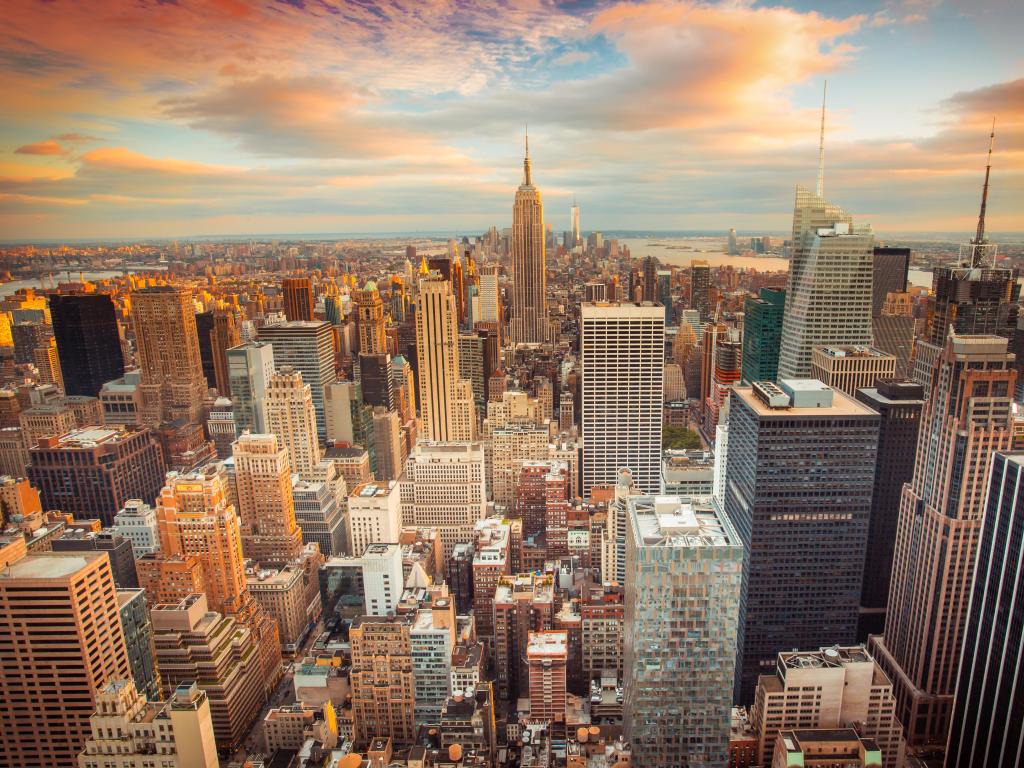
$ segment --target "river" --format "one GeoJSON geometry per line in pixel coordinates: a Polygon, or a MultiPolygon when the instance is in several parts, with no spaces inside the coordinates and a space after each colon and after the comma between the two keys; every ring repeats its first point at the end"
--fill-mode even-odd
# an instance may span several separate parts
{"type": "MultiPolygon", "coordinates": [[[[80,280],[80,275],[87,281],[94,282],[119,277],[124,274],[122,270],[80,271],[69,271],[54,272],[46,281],[46,286],[43,285],[43,277],[20,279],[0,284],[0,296],[8,296],[23,288],[32,288],[39,289],[64,282],[74,282],[80,280]]],[[[128,273],[137,273],[159,271],[165,271],[167,267],[152,265],[131,266],[128,273]]]]}

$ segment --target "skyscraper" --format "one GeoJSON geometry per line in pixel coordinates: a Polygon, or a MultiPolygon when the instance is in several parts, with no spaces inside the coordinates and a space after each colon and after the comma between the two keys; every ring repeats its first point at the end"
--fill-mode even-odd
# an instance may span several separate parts
{"type": "Polygon", "coordinates": [[[443,442],[473,440],[476,428],[474,396],[471,382],[459,378],[459,358],[457,313],[450,283],[435,272],[421,279],[416,315],[417,371],[424,439],[443,442]]]}
{"type": "Polygon", "coordinates": [[[285,278],[282,282],[283,303],[285,315],[288,321],[313,321],[315,304],[313,296],[311,280],[306,277],[285,278]]]}
{"type": "Polygon", "coordinates": [[[227,350],[238,345],[241,341],[237,315],[233,310],[218,310],[213,313],[213,327],[211,333],[211,349],[216,390],[222,395],[226,396],[230,394],[230,387],[227,354],[227,350]]]}
{"type": "Polygon", "coordinates": [[[245,343],[227,350],[226,355],[228,370],[230,396],[233,404],[236,424],[239,433],[248,430],[258,433],[266,432],[266,413],[264,400],[269,381],[275,370],[273,347],[270,343],[257,341],[245,343]]]}
{"type": "Polygon", "coordinates": [[[975,766],[1010,768],[1024,764],[1024,696],[1019,677],[1024,655],[1024,567],[1021,562],[1024,527],[1024,453],[996,453],[993,459],[990,484],[969,611],[966,620],[964,647],[960,662],[946,761],[946,768],[971,768],[975,766]]]}
{"type": "Polygon", "coordinates": [[[735,228],[729,228],[728,235],[727,253],[731,256],[739,254],[738,244],[737,243],[737,233],[735,228]]]}
{"type": "Polygon", "coordinates": [[[353,621],[350,630],[352,658],[350,677],[352,697],[353,739],[357,746],[364,747],[375,737],[385,735],[391,738],[396,745],[411,745],[416,734],[413,664],[410,632],[416,617],[415,613],[389,617],[360,616],[353,621]]]}
{"type": "Polygon", "coordinates": [[[671,496],[636,496],[626,499],[627,518],[625,604],[624,719],[625,736],[632,746],[634,761],[646,768],[678,768],[686,766],[723,766],[728,764],[731,692],[734,675],[744,552],[741,539],[722,510],[671,496]]]}
{"type": "Polygon", "coordinates": [[[570,212],[571,220],[571,242],[567,244],[569,248],[574,248],[582,244],[580,225],[580,207],[574,196],[570,212]]]}
{"type": "Polygon", "coordinates": [[[500,325],[502,318],[499,284],[499,267],[495,265],[489,265],[482,268],[480,276],[480,302],[481,314],[480,321],[487,323],[496,323],[500,325]]]}
{"type": "Polygon", "coordinates": [[[267,431],[277,436],[283,447],[288,449],[290,469],[304,477],[312,477],[321,461],[320,444],[316,429],[316,415],[310,386],[304,382],[302,374],[289,366],[282,366],[279,371],[270,378],[266,393],[265,405],[267,418],[267,431]]]}
{"type": "Polygon", "coordinates": [[[872,636],[876,657],[895,684],[900,719],[906,726],[908,745],[946,744],[974,569],[982,527],[986,490],[992,453],[1010,448],[1013,428],[1012,397],[1017,376],[1006,339],[995,336],[960,336],[950,334],[939,358],[922,415],[913,481],[904,486],[897,532],[884,637],[872,636]]]}
{"type": "Polygon", "coordinates": [[[629,468],[639,489],[648,494],[660,491],[665,319],[663,309],[654,303],[584,303],[581,308],[583,495],[587,496],[595,484],[615,484],[620,469],[629,468]]]}
{"type": "Polygon", "coordinates": [[[236,497],[242,527],[241,538],[244,556],[265,565],[282,565],[291,562],[301,554],[303,545],[301,531],[296,523],[288,449],[272,434],[243,434],[233,445],[236,497]]]}
{"type": "Polygon", "coordinates": [[[388,351],[385,329],[383,304],[376,283],[371,280],[366,283],[362,289],[354,292],[353,298],[356,309],[356,316],[359,335],[359,351],[363,354],[384,354],[388,351]]]}
{"type": "Polygon", "coordinates": [[[143,406],[142,422],[150,426],[183,418],[190,423],[198,423],[207,391],[207,381],[204,377],[191,290],[180,286],[162,285],[134,291],[131,295],[131,313],[134,325],[142,383],[139,387],[143,406]]]}
{"type": "Polygon", "coordinates": [[[101,552],[29,554],[7,564],[0,572],[0,660],[0,678],[5,693],[0,699],[0,764],[7,766],[49,766],[73,768],[85,743],[96,698],[108,681],[132,679],[119,613],[117,597],[107,554],[101,552]]]}
{"type": "Polygon", "coordinates": [[[513,207],[512,248],[512,315],[510,329],[510,335],[512,343],[536,343],[548,341],[546,302],[546,264],[543,207],[540,191],[533,185],[527,138],[523,182],[517,190],[513,207]]]}
{"type": "Polygon", "coordinates": [[[777,377],[783,318],[786,295],[784,290],[771,288],[761,288],[758,297],[746,297],[744,304],[743,349],[742,358],[742,381],[749,384],[755,381],[774,381],[777,377]]]}
{"type": "Polygon", "coordinates": [[[326,438],[326,424],[324,412],[324,388],[336,378],[333,330],[328,322],[295,321],[266,326],[260,329],[259,340],[268,341],[273,345],[274,362],[279,367],[290,366],[301,373],[303,382],[309,385],[315,412],[318,432],[321,439],[326,438]]]}
{"type": "Polygon", "coordinates": [[[818,345],[847,344],[867,345],[871,343],[873,236],[869,227],[855,228],[851,217],[838,207],[798,185],[796,195],[792,234],[792,254],[784,313],[778,374],[780,378],[807,378],[811,371],[811,347],[818,345]]]}
{"type": "Polygon", "coordinates": [[[906,292],[908,283],[908,274],[911,257],[910,249],[905,247],[893,247],[875,246],[873,250],[872,291],[872,317],[880,316],[888,293],[894,292],[899,293],[906,292]]]}
{"type": "Polygon", "coordinates": [[[893,550],[896,535],[903,485],[912,480],[924,395],[923,387],[909,380],[888,379],[879,381],[876,387],[856,391],[856,399],[880,413],[879,438],[868,537],[857,640],[865,643],[869,634],[878,634],[883,630],[892,568],[893,550]]]}
{"type": "Polygon", "coordinates": [[[649,254],[644,260],[643,265],[643,301],[648,302],[654,302],[656,298],[658,264],[656,259],[649,254]]]}
{"type": "Polygon", "coordinates": [[[863,404],[814,380],[782,380],[779,386],[767,381],[733,389],[731,396],[725,487],[725,510],[743,540],[746,551],[737,676],[737,701],[751,703],[758,677],[773,670],[778,652],[795,648],[817,648],[836,643],[851,644],[855,641],[872,494],[880,416],[863,404]]]}
{"type": "Polygon", "coordinates": [[[711,315],[710,298],[710,267],[707,261],[701,260],[691,260],[691,282],[690,309],[696,310],[701,321],[709,319],[711,315]]]}
{"type": "Polygon", "coordinates": [[[61,369],[69,374],[64,384],[65,394],[97,397],[104,383],[117,379],[124,375],[123,357],[114,304],[108,294],[53,294],[48,299],[61,369]]]}

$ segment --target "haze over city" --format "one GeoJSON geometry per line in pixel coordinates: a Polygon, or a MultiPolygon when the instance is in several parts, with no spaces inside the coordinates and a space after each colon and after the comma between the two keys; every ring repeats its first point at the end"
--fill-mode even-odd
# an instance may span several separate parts
{"type": "Polygon", "coordinates": [[[828,188],[880,232],[970,231],[992,117],[998,122],[988,229],[994,233],[1020,230],[1024,182],[1024,85],[1019,40],[1024,11],[1014,2],[771,3],[615,2],[508,2],[498,7],[450,2],[127,2],[79,3],[14,1],[5,5],[6,37],[0,45],[0,81],[5,107],[0,127],[0,237],[6,240],[332,232],[479,231],[508,219],[507,203],[527,122],[551,220],[563,230],[574,193],[590,225],[609,230],[788,230],[794,184],[814,181],[823,80],[829,81],[826,157],[828,188]]]}

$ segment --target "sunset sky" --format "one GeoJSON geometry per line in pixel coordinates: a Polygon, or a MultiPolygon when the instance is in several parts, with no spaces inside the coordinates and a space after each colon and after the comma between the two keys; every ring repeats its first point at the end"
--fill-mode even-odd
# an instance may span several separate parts
{"type": "Polygon", "coordinates": [[[240,0],[87,2],[7,0],[0,57],[0,238],[175,237],[211,234],[481,230],[509,226],[514,189],[520,181],[523,127],[528,122],[535,182],[543,192],[547,221],[563,231],[574,192],[582,207],[583,229],[787,229],[795,184],[815,182],[822,81],[829,80],[825,195],[880,232],[974,230],[991,119],[998,123],[989,212],[989,231],[1024,231],[1024,4],[1013,0],[807,3],[578,2],[431,0],[297,0],[259,3],[240,0]]]}

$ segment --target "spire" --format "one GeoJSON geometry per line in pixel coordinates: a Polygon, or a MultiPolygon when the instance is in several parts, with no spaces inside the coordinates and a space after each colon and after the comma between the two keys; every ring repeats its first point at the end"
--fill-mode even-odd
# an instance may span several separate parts
{"type": "Polygon", "coordinates": [[[991,160],[994,142],[994,136],[995,118],[993,118],[985,175],[978,224],[975,238],[973,242],[976,246],[985,243],[985,221],[991,164],[991,160]]]}
{"type": "Polygon", "coordinates": [[[819,198],[823,196],[824,176],[824,149],[825,127],[826,98],[827,94],[827,80],[824,81],[819,146],[818,173],[816,189],[816,194],[819,198]]]}
{"type": "Polygon", "coordinates": [[[525,131],[525,146],[524,169],[524,185],[529,187],[532,183],[531,172],[531,163],[529,153],[528,130],[528,124],[525,131]]]}

